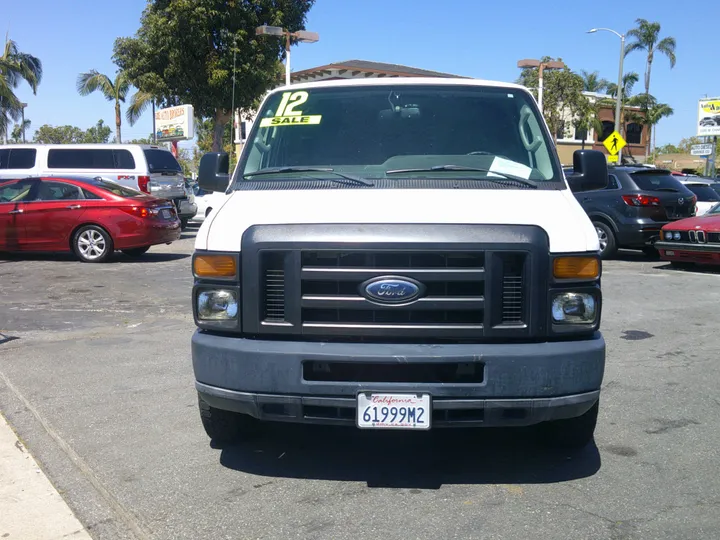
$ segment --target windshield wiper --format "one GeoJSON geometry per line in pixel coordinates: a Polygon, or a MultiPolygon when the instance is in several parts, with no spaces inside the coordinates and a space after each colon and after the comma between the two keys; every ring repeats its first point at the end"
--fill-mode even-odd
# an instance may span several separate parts
{"type": "MultiPolygon", "coordinates": [[[[242,178],[247,178],[255,176],[265,175],[279,173],[295,173],[318,172],[323,172],[330,173],[360,185],[371,186],[375,185],[372,181],[358,176],[338,172],[331,168],[292,166],[294,167],[272,167],[261,169],[251,173],[244,174],[242,178]]],[[[337,181],[334,179],[330,179],[328,180],[337,181]]]]}
{"type": "MultiPolygon", "coordinates": [[[[440,165],[427,168],[418,168],[398,169],[385,171],[386,175],[407,173],[422,172],[450,171],[471,172],[481,172],[498,175],[504,179],[510,180],[532,188],[537,190],[538,184],[534,181],[510,174],[491,170],[486,168],[467,167],[458,165],[449,164],[447,165],[440,165]]],[[[507,185],[500,179],[486,176],[479,180],[498,183],[507,185]]]]}

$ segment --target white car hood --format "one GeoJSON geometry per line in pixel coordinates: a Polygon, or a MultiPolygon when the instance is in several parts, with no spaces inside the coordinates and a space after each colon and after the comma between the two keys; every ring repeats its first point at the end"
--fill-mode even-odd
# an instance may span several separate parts
{"type": "Polygon", "coordinates": [[[597,235],[588,217],[569,190],[525,190],[509,189],[487,190],[424,190],[327,189],[323,190],[237,191],[204,222],[197,235],[195,248],[201,250],[239,252],[242,236],[246,229],[254,225],[271,224],[423,223],[444,224],[498,224],[537,225],[544,229],[549,238],[551,252],[579,252],[600,250],[597,235]]]}

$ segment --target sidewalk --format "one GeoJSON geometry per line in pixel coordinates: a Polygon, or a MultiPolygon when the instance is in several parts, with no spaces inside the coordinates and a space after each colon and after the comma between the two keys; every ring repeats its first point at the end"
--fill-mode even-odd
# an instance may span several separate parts
{"type": "Polygon", "coordinates": [[[10,540],[54,540],[62,538],[72,540],[91,540],[90,536],[42,471],[27,449],[18,439],[1,414],[0,416],[0,538],[10,540]]]}

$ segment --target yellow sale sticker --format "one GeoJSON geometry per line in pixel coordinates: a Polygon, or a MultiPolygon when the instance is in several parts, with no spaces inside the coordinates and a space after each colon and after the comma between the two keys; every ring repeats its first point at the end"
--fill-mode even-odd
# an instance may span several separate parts
{"type": "Polygon", "coordinates": [[[306,91],[284,92],[282,98],[274,117],[264,118],[260,120],[260,127],[269,127],[295,125],[316,125],[321,123],[321,115],[303,115],[301,110],[296,108],[305,103],[309,97],[306,91]]]}

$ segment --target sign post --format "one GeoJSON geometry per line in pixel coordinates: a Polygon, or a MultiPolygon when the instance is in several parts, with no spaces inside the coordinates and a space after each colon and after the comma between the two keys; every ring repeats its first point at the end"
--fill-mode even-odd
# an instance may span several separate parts
{"type": "Polygon", "coordinates": [[[603,142],[603,144],[609,153],[608,162],[619,162],[619,156],[621,151],[627,144],[623,137],[617,131],[613,131],[603,142]]]}
{"type": "Polygon", "coordinates": [[[155,123],[155,131],[154,135],[157,142],[170,142],[173,155],[177,157],[178,151],[178,141],[192,139],[194,135],[194,110],[192,105],[183,105],[179,106],[156,110],[154,117],[155,123]]]}

